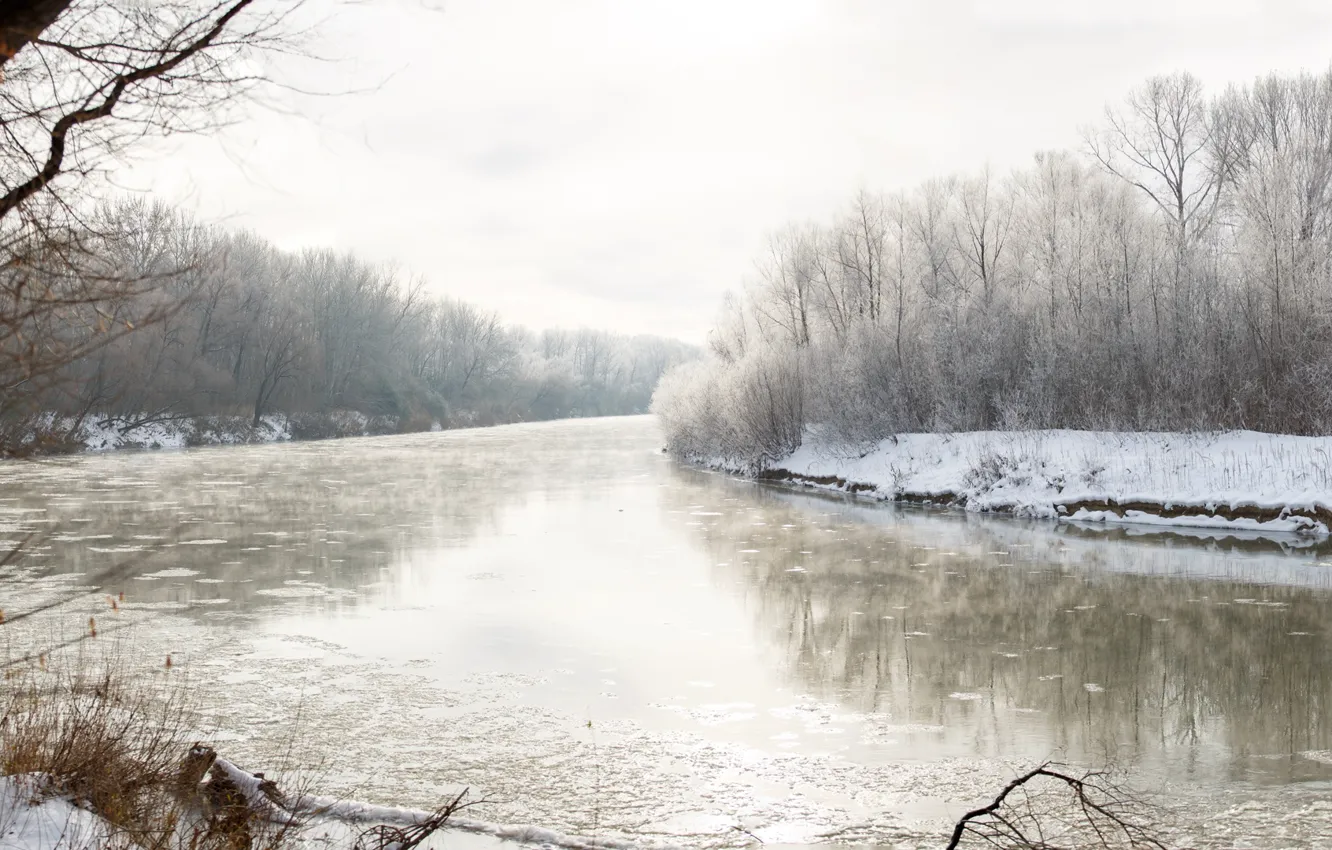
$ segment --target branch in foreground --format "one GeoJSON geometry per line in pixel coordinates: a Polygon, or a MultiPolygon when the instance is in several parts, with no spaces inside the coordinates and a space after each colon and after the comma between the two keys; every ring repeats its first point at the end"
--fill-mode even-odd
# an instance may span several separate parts
{"type": "Polygon", "coordinates": [[[1077,775],[1065,771],[1062,765],[1047,762],[1012,780],[989,804],[966,813],[956,824],[946,850],[957,850],[965,838],[972,836],[992,847],[1019,850],[1059,850],[1075,848],[1143,848],[1147,850],[1165,850],[1165,845],[1154,836],[1153,808],[1135,796],[1106,771],[1090,771],[1077,775]],[[1056,785],[1052,790],[1028,785],[1047,779],[1056,785]]]}
{"type": "Polygon", "coordinates": [[[167,77],[180,66],[209,48],[222,34],[235,17],[254,1],[238,0],[233,5],[224,9],[203,33],[173,52],[163,51],[164,58],[156,62],[116,75],[82,103],[56,120],[50,131],[50,146],[45,160],[36,174],[12,188],[0,198],[0,220],[6,216],[52,181],[61,171],[64,164],[67,136],[75,127],[112,116],[113,111],[130,88],[143,81],[167,77]]]}

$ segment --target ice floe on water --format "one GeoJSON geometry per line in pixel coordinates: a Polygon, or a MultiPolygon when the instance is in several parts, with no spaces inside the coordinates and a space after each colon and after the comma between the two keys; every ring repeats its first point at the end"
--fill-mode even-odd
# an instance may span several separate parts
{"type": "Polygon", "coordinates": [[[263,588],[253,591],[256,595],[268,597],[292,599],[343,596],[355,596],[355,591],[333,588],[321,584],[295,580],[285,581],[282,587],[263,588]]]}
{"type": "Polygon", "coordinates": [[[192,569],[182,568],[169,568],[150,573],[144,574],[142,578],[168,579],[173,578],[187,578],[200,575],[201,571],[192,569]]]}

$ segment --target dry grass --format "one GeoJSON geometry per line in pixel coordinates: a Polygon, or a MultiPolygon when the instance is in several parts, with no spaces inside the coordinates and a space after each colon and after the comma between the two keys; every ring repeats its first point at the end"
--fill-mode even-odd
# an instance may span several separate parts
{"type": "Polygon", "coordinates": [[[225,781],[204,780],[213,758],[201,759],[191,744],[190,713],[180,691],[122,674],[112,665],[91,663],[83,655],[70,673],[46,672],[39,667],[8,670],[0,689],[0,774],[38,774],[44,778],[44,794],[65,797],[101,816],[109,824],[117,846],[159,850],[277,850],[293,842],[298,825],[293,821],[274,823],[253,810],[225,781]]]}

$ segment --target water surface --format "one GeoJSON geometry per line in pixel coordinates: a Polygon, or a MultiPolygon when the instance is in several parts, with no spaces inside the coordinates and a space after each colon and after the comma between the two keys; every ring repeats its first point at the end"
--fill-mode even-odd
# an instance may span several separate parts
{"type": "Polygon", "coordinates": [[[173,658],[170,676],[191,689],[220,748],[246,766],[304,765],[328,792],[423,808],[462,784],[495,800],[474,816],[579,834],[639,838],[707,848],[764,842],[935,846],[950,820],[1041,759],[1118,765],[1170,807],[1177,833],[1197,846],[1321,846],[1331,841],[1332,790],[1331,552],[1289,541],[1112,532],[872,505],[781,490],[678,466],[664,457],[650,417],[567,422],[309,444],[102,455],[4,466],[0,508],[12,527],[46,531],[25,566],[89,576],[119,563],[125,603],[102,613],[103,630],[137,617],[122,639],[140,659],[173,658]]]}

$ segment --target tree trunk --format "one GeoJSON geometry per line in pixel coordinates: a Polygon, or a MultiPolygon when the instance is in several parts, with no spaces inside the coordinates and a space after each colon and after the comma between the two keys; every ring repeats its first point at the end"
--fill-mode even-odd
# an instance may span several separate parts
{"type": "Polygon", "coordinates": [[[3,66],[24,47],[36,38],[56,20],[70,4],[72,0],[0,0],[0,79],[3,74],[3,66]]]}

